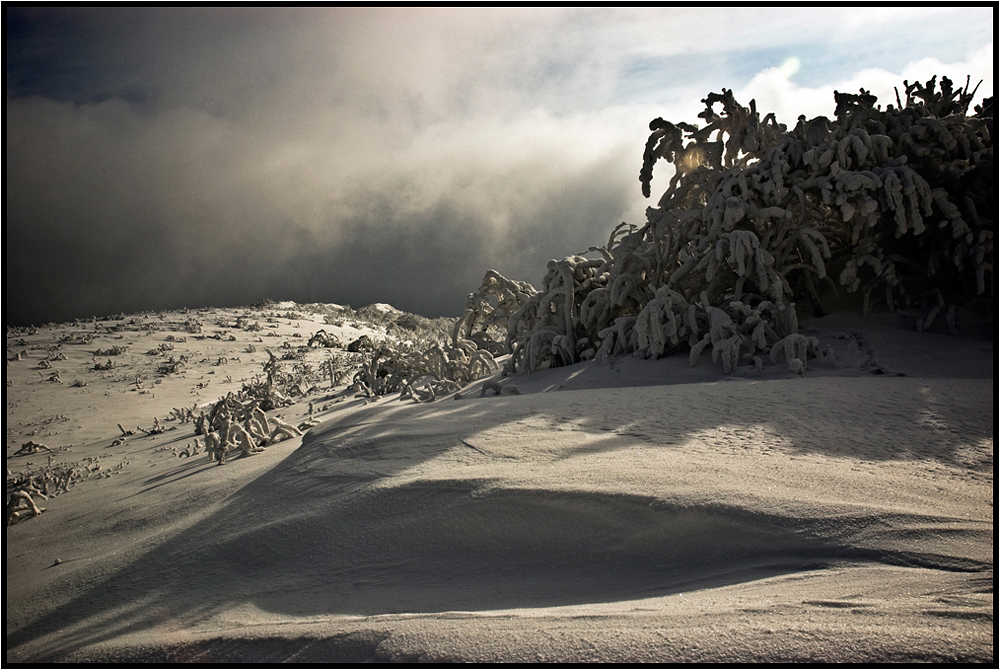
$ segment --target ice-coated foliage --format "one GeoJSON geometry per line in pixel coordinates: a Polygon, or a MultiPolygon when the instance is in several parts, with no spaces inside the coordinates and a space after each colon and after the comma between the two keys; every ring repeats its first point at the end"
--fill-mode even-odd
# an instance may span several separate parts
{"type": "Polygon", "coordinates": [[[488,350],[479,348],[475,342],[463,338],[453,345],[444,345],[436,342],[422,348],[401,346],[395,347],[381,346],[373,356],[354,376],[354,384],[368,396],[379,396],[399,392],[401,398],[412,398],[418,401],[432,401],[440,394],[457,391],[470,382],[493,373],[499,368],[488,350]]]}
{"type": "MultiPolygon", "coordinates": [[[[955,305],[993,300],[997,184],[992,137],[995,132],[993,97],[968,114],[974,92],[934,78],[925,84],[904,82],[905,100],[882,109],[871,93],[835,94],[835,117],[800,118],[791,130],[769,114],[761,119],[754,101],[743,108],[727,89],[704,98],[703,125],[652,120],[639,179],[648,198],[654,168],[660,159],[673,165],[674,175],[642,228],[623,223],[614,229],[606,246],[550,262],[538,293],[523,292],[520,308],[511,314],[512,299],[501,300],[512,369],[535,369],[625,353],[657,357],[687,349],[693,366],[707,347],[727,373],[740,364],[761,366],[766,353],[774,363],[783,354],[791,369],[801,374],[808,358],[819,355],[817,341],[797,335],[796,300],[820,312],[824,298],[861,291],[863,312],[882,302],[891,310],[903,304],[932,309],[920,325],[925,328],[947,304],[950,327],[955,305]]],[[[496,324],[486,318],[502,308],[477,308],[478,295],[506,295],[505,288],[521,284],[492,273],[458,326],[455,334],[471,331],[473,323],[496,324]]]]}
{"type": "Polygon", "coordinates": [[[477,292],[468,295],[465,313],[455,324],[452,335],[452,342],[456,347],[462,339],[472,340],[480,349],[484,349],[495,355],[509,353],[506,338],[510,317],[519,311],[537,291],[528,283],[508,279],[491,268],[485,275],[481,286],[477,292]]]}
{"type": "Polygon", "coordinates": [[[248,397],[245,392],[227,394],[213,405],[208,414],[202,413],[196,420],[196,434],[204,436],[206,452],[211,460],[223,465],[233,452],[249,455],[262,451],[263,447],[283,439],[302,435],[301,430],[277,417],[267,417],[261,399],[248,397]]]}

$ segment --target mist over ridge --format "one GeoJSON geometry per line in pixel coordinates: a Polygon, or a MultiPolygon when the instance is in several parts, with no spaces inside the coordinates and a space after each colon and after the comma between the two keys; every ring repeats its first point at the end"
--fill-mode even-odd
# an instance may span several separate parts
{"type": "Polygon", "coordinates": [[[992,39],[988,9],[845,12],[830,10],[574,10],[62,9],[18,8],[8,11],[7,108],[8,133],[6,322],[21,325],[141,310],[249,304],[262,298],[360,305],[381,302],[427,316],[458,315],[488,268],[535,284],[544,274],[546,261],[602,244],[619,221],[641,224],[647,204],[636,182],[649,120],[657,116],[694,122],[703,96],[727,86],[790,125],[797,114],[833,114],[832,89],[870,88],[886,103],[898,81],[944,73],[961,82],[967,74],[986,80],[978,93],[992,96],[992,39]],[[951,26],[963,39],[942,39],[951,26]],[[760,25],[774,25],[762,42],[760,25]]]}

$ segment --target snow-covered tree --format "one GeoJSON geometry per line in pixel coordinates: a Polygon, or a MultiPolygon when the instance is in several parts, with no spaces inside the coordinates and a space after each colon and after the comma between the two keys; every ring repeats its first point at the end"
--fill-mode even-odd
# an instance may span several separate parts
{"type": "MultiPolygon", "coordinates": [[[[942,309],[978,302],[993,308],[997,182],[992,137],[995,132],[993,97],[968,112],[975,92],[934,78],[925,84],[904,82],[905,98],[883,109],[867,90],[854,94],[835,93],[835,117],[800,118],[790,131],[771,114],[761,118],[754,101],[744,108],[727,89],[704,98],[703,126],[653,119],[639,177],[644,195],[649,198],[654,167],[661,160],[673,165],[674,173],[657,204],[647,209],[645,226],[616,226],[606,246],[550,262],[539,292],[520,291],[518,311],[511,313],[512,298],[501,298],[496,306],[470,295],[470,309],[456,327],[456,335],[473,331],[473,325],[506,322],[512,369],[533,369],[624,353],[659,356],[686,349],[693,364],[707,347],[727,372],[741,364],[762,365],[762,356],[784,353],[791,368],[801,372],[808,357],[818,355],[816,339],[798,336],[796,303],[809,305],[820,314],[828,297],[859,292],[864,313],[880,302],[891,310],[907,304],[929,309],[917,327],[926,327],[942,309]]],[[[522,286],[501,276],[486,276],[490,287],[522,286]]]]}

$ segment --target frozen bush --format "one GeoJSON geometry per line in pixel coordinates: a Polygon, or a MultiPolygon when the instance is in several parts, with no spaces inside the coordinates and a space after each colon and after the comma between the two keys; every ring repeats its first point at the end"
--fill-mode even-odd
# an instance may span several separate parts
{"type": "Polygon", "coordinates": [[[539,291],[515,290],[522,285],[491,271],[456,327],[455,339],[505,324],[510,368],[531,370],[626,353],[656,357],[687,350],[693,365],[706,346],[727,373],[742,362],[760,367],[765,353],[773,360],[782,352],[793,371],[800,375],[819,351],[812,339],[798,339],[797,304],[805,304],[821,315],[825,302],[844,293],[860,293],[863,313],[881,303],[891,311],[905,304],[929,311],[918,326],[926,329],[943,310],[953,331],[955,305],[983,305],[990,311],[995,294],[994,255],[997,180],[993,155],[994,103],[990,97],[968,115],[974,92],[934,78],[924,84],[904,82],[905,98],[883,109],[871,93],[835,94],[835,117],[800,118],[791,130],[769,114],[761,119],[754,102],[743,108],[728,90],[706,96],[703,125],[652,120],[639,177],[644,195],[649,198],[654,167],[661,160],[673,165],[673,175],[655,207],[648,207],[642,228],[624,223],[613,229],[607,245],[549,263],[539,291]]]}

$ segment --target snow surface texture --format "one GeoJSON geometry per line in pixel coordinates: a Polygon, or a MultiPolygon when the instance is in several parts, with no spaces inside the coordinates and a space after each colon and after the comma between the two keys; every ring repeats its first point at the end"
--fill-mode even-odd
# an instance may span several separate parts
{"type": "MultiPolygon", "coordinates": [[[[811,366],[802,377],[782,365],[737,369],[741,376],[721,377],[718,365],[689,366],[687,357],[595,361],[503,378],[499,372],[464,388],[460,399],[418,403],[389,396],[377,400],[326,388],[279,409],[286,421],[324,420],[309,432],[219,466],[203,454],[186,458],[177,452],[195,438],[193,422],[160,421],[169,430],[123,436],[116,424],[144,426],[193,400],[214,401],[269,361],[265,351],[245,352],[257,339],[304,343],[321,328],[348,343],[361,333],[309,315],[259,320],[275,339],[254,330],[204,329],[178,343],[181,315],[109,323],[86,345],[78,327],[64,324],[9,338],[7,380],[7,470],[42,467],[49,453],[13,454],[29,439],[48,446],[59,463],[98,462],[97,472],[41,504],[45,512],[7,527],[6,661],[358,661],[365,660],[564,661],[992,661],[994,657],[993,348],[991,341],[915,332],[902,316],[832,316],[802,321],[802,332],[835,352],[825,367],[811,366]],[[158,358],[126,352],[115,370],[93,370],[92,351],[115,344],[144,352],[171,337],[190,362],[178,371],[134,383],[158,358]],[[84,387],[49,382],[35,367],[60,339],[67,358],[52,363],[67,381],[79,377],[84,387]],[[480,395],[479,388],[494,381],[519,387],[520,395],[480,395]]],[[[235,311],[199,314],[203,324],[233,322],[235,311]]],[[[331,350],[315,347],[308,355],[321,361],[331,350]]]]}

